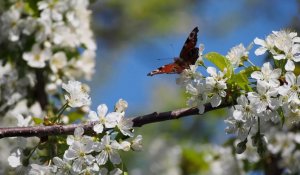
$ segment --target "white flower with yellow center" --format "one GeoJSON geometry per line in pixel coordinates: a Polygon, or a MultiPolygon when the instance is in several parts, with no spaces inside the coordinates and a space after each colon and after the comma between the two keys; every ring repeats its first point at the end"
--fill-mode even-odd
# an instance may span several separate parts
{"type": "Polygon", "coordinates": [[[256,71],[251,74],[251,77],[257,80],[266,82],[269,85],[273,87],[278,87],[280,84],[279,80],[278,80],[281,74],[281,69],[273,69],[272,65],[268,62],[264,63],[261,69],[261,71],[256,71]]]}
{"type": "Polygon", "coordinates": [[[222,97],[226,97],[226,93],[225,89],[227,89],[226,80],[228,79],[224,77],[225,75],[226,70],[222,71],[224,72],[219,71],[218,74],[216,68],[212,67],[208,67],[207,70],[207,72],[211,75],[210,77],[206,77],[206,80],[205,85],[207,90],[209,94],[208,97],[210,97],[210,102],[212,106],[212,107],[216,107],[220,105],[222,101],[222,97]]]}
{"type": "Polygon", "coordinates": [[[55,73],[59,72],[57,71],[63,68],[67,65],[67,58],[64,52],[58,52],[56,53],[51,57],[50,62],[49,60],[51,70],[55,73]]]}
{"type": "Polygon", "coordinates": [[[244,61],[248,60],[248,57],[249,51],[248,51],[250,47],[246,49],[243,44],[240,44],[232,48],[231,49],[226,56],[233,66],[233,67],[237,68],[236,67],[242,66],[244,61]]]}
{"type": "Polygon", "coordinates": [[[46,49],[42,50],[39,45],[40,44],[35,44],[30,52],[27,52],[23,53],[23,59],[28,62],[26,63],[31,67],[38,68],[42,68],[46,66],[46,61],[50,59],[51,55],[51,51],[48,49],[46,49]]]}
{"type": "Polygon", "coordinates": [[[121,149],[121,145],[115,140],[111,140],[109,135],[105,135],[101,140],[101,142],[96,144],[94,150],[97,152],[101,152],[96,156],[96,160],[99,165],[105,165],[108,160],[108,159],[114,164],[119,164],[121,163],[121,159],[119,154],[118,154],[117,150],[121,149]]]}
{"type": "Polygon", "coordinates": [[[87,89],[83,86],[81,82],[71,80],[67,83],[69,84],[62,83],[62,88],[66,90],[69,94],[64,96],[67,101],[69,106],[72,107],[79,107],[86,106],[90,105],[91,101],[91,100],[87,92],[87,89]]]}
{"type": "Polygon", "coordinates": [[[90,112],[88,116],[89,120],[95,122],[97,121],[98,122],[94,125],[93,130],[97,133],[102,133],[104,128],[114,128],[117,124],[117,118],[121,117],[121,113],[117,112],[112,112],[107,114],[108,109],[106,105],[104,104],[102,104],[97,107],[97,113],[94,111],[90,111],[90,112]]]}

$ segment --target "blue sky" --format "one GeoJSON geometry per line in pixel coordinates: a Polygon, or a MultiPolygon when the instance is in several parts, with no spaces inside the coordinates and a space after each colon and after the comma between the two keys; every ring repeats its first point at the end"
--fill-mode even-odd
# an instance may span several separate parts
{"type": "MultiPolygon", "coordinates": [[[[216,51],[224,55],[228,52],[230,48],[240,43],[247,45],[251,43],[255,37],[263,38],[273,31],[282,29],[290,23],[293,16],[297,15],[297,5],[295,0],[284,1],[276,0],[262,2],[255,0],[252,3],[261,3],[257,9],[249,7],[246,1],[212,0],[205,4],[205,6],[194,6],[190,13],[192,18],[196,20],[185,27],[187,30],[178,34],[171,33],[170,35],[164,37],[160,36],[149,38],[145,38],[144,41],[129,43],[118,54],[123,58],[113,63],[111,67],[105,67],[106,60],[101,57],[105,54],[105,58],[109,58],[111,54],[115,54],[113,50],[107,50],[99,47],[97,58],[98,67],[95,69],[109,69],[111,73],[109,77],[100,85],[99,80],[102,75],[96,73],[93,81],[89,83],[91,85],[92,109],[96,109],[98,104],[105,103],[112,109],[115,102],[120,98],[127,100],[129,104],[128,115],[137,114],[136,112],[145,109],[143,113],[148,113],[152,112],[148,108],[153,102],[151,97],[156,90],[158,84],[163,83],[177,88],[175,81],[176,75],[160,75],[152,77],[147,77],[146,74],[150,71],[173,60],[171,59],[156,60],[162,58],[171,58],[178,55],[186,38],[191,30],[198,25],[200,29],[198,36],[198,45],[201,41],[205,46],[205,53],[212,51],[216,51]],[[225,17],[234,22],[233,25],[221,25],[219,19],[225,17]],[[223,26],[225,30],[218,30],[223,26]],[[242,13],[246,14],[240,15],[242,13]]],[[[258,47],[256,45],[251,51],[250,57],[255,64],[261,65],[263,57],[254,57],[254,49],[258,47]]]]}

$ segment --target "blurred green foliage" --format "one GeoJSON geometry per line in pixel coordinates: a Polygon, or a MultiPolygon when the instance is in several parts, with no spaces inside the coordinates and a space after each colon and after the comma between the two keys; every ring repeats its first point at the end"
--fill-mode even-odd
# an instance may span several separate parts
{"type": "Polygon", "coordinates": [[[142,1],[138,0],[129,0],[125,1],[113,0],[109,0],[105,1],[96,1],[91,7],[94,14],[94,20],[93,24],[96,35],[101,36],[101,40],[107,44],[115,47],[125,43],[132,42],[137,39],[144,39],[146,35],[157,35],[163,33],[169,33],[171,29],[175,30],[182,27],[186,23],[186,19],[188,19],[187,9],[194,5],[193,0],[179,0],[175,1],[171,0],[167,0],[163,1],[159,0],[146,0],[142,1]]]}

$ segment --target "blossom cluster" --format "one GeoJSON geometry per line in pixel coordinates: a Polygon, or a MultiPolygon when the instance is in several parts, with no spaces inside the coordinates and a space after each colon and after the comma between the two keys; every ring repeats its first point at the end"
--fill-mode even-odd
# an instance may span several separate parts
{"type": "Polygon", "coordinates": [[[63,0],[59,1],[53,0],[41,0],[33,3],[29,1],[8,1],[4,2],[6,8],[1,8],[0,25],[0,44],[1,48],[0,55],[1,55],[0,62],[0,82],[3,89],[0,96],[0,101],[9,101],[11,103],[1,104],[0,112],[7,111],[8,108],[15,104],[18,100],[26,98],[30,93],[26,91],[26,88],[33,89],[37,83],[37,74],[41,74],[45,80],[45,87],[48,94],[56,94],[63,81],[85,77],[83,78],[90,79],[94,72],[95,62],[95,55],[96,46],[90,24],[90,19],[91,11],[88,9],[89,1],[81,0],[63,0]],[[10,86],[13,82],[14,86],[10,86]]]}
{"type": "Polygon", "coordinates": [[[285,30],[280,30],[282,31],[273,31],[273,33],[267,36],[265,40],[259,39],[260,38],[255,38],[254,43],[261,46],[257,49],[255,50],[255,54],[257,55],[261,55],[265,53],[267,51],[271,54],[275,60],[283,60],[285,63],[283,68],[287,71],[294,71],[295,67],[294,61],[295,62],[299,62],[300,60],[300,54],[299,56],[300,48],[300,37],[298,37],[296,32],[289,32],[285,30]]]}
{"type": "Polygon", "coordinates": [[[278,162],[278,166],[286,171],[291,174],[294,173],[298,173],[300,170],[299,163],[300,165],[300,151],[298,148],[300,144],[300,133],[298,132],[294,132],[282,131],[284,132],[272,128],[268,135],[269,140],[268,141],[269,143],[267,147],[268,151],[273,154],[281,157],[280,161],[278,162]]]}
{"type": "MultiPolygon", "coordinates": [[[[266,135],[268,139],[267,150],[270,154],[266,155],[266,157],[275,155],[278,159],[277,166],[278,167],[288,174],[297,174],[300,170],[298,166],[300,162],[300,156],[299,149],[297,148],[300,144],[300,132],[290,132],[286,130],[280,130],[277,128],[273,127],[266,135]]],[[[232,156],[236,156],[238,160],[243,160],[243,162],[247,161],[249,163],[258,164],[262,161],[260,157],[255,148],[251,142],[246,143],[247,148],[242,154],[230,155],[232,156]]],[[[249,136],[248,140],[253,142],[249,136]]],[[[238,142],[236,139],[236,143],[238,142]]]]}
{"type": "Polygon", "coordinates": [[[52,171],[58,174],[106,174],[110,171],[110,173],[115,175],[124,173],[120,162],[122,162],[118,151],[128,151],[131,149],[135,151],[140,151],[142,148],[141,142],[143,137],[140,135],[130,141],[125,138],[131,138],[134,136],[132,128],[133,124],[131,120],[125,118],[124,113],[128,105],[126,101],[120,99],[115,106],[115,112],[107,113],[108,109],[106,105],[102,104],[98,106],[97,111],[90,111],[87,120],[94,123],[93,131],[98,135],[92,137],[90,136],[84,135],[84,129],[80,127],[76,128],[74,132],[74,136],[68,136],[66,141],[69,148],[64,153],[63,158],[55,157],[53,159],[52,171]],[[114,168],[112,170],[108,170],[108,166],[104,166],[109,162],[112,163],[114,168]]]}
{"type": "Polygon", "coordinates": [[[249,59],[249,54],[253,45],[251,43],[246,49],[243,44],[239,44],[231,49],[226,56],[214,53],[208,53],[204,57],[216,65],[220,69],[219,73],[214,67],[206,67],[201,51],[196,65],[191,65],[189,69],[184,70],[180,75],[176,82],[185,88],[187,92],[190,96],[187,103],[191,106],[197,106],[200,114],[204,113],[206,104],[210,103],[212,107],[216,107],[223,103],[231,107],[229,116],[225,121],[227,126],[225,131],[230,134],[236,134],[237,138],[240,142],[237,143],[237,152],[242,153],[249,147],[248,140],[252,140],[253,146],[257,147],[257,151],[260,155],[264,152],[269,151],[274,154],[282,151],[282,160],[280,166],[285,167],[291,166],[289,170],[295,173],[295,167],[292,166],[291,159],[295,160],[299,159],[299,150],[296,149],[296,143],[300,144],[293,138],[297,136],[292,132],[288,132],[289,137],[284,136],[292,143],[286,144],[291,146],[289,151],[284,150],[280,145],[284,144],[282,139],[273,146],[269,142],[274,137],[281,137],[280,132],[272,133],[271,128],[281,125],[288,130],[292,129],[300,120],[300,75],[296,75],[296,68],[295,63],[300,62],[300,39],[295,32],[291,32],[284,30],[279,31],[274,31],[264,39],[255,38],[253,43],[259,46],[255,51],[255,56],[260,56],[267,52],[272,59],[268,62],[266,62],[260,67],[255,66],[249,59]],[[208,74],[205,76],[196,70],[199,66],[203,66],[206,70],[208,74]],[[287,156],[286,152],[290,152],[287,156]]]}
{"type": "MultiPolygon", "coordinates": [[[[85,121],[93,125],[93,131],[96,133],[91,136],[84,134],[84,129],[79,126],[74,130],[74,135],[69,135],[64,141],[66,148],[62,157],[55,156],[45,162],[34,161],[34,156],[39,157],[39,153],[34,148],[31,157],[23,153],[26,149],[26,142],[22,142],[23,146],[19,146],[12,150],[11,154],[8,158],[9,165],[14,168],[18,168],[20,172],[31,174],[103,174],[111,174],[115,175],[122,174],[124,170],[121,158],[118,152],[121,151],[138,151],[142,150],[142,136],[139,135],[134,138],[133,129],[133,122],[129,119],[125,118],[125,111],[129,104],[124,100],[120,99],[115,106],[114,112],[108,113],[108,107],[104,104],[98,105],[97,112],[93,111],[90,111],[85,121]],[[24,165],[24,160],[28,160],[29,165],[24,165]]],[[[82,90],[82,83],[72,80],[62,86],[68,94],[65,97],[70,107],[81,107],[90,103],[90,98],[86,91],[82,90]]],[[[56,143],[59,145],[65,145],[60,143],[56,143]]],[[[28,121],[32,121],[31,117],[28,121]]]]}
{"type": "Polygon", "coordinates": [[[121,165],[120,165],[122,161],[118,152],[119,150],[128,151],[131,149],[135,151],[141,150],[141,142],[142,138],[141,135],[138,136],[130,142],[128,141],[121,141],[119,142],[114,139],[111,134],[107,133],[106,132],[99,142],[97,138],[86,136],[85,137],[83,128],[75,128],[74,136],[68,136],[67,141],[69,147],[65,152],[63,158],[57,157],[53,157],[53,165],[48,167],[52,170],[51,171],[57,174],[107,174],[109,171],[105,164],[112,163],[114,168],[109,173],[115,175],[124,173],[121,165]]]}
{"type": "Polygon", "coordinates": [[[270,122],[277,124],[282,120],[284,120],[286,125],[290,126],[294,123],[298,122],[300,118],[300,76],[291,71],[295,70],[294,62],[300,61],[299,52],[300,54],[299,43],[300,39],[295,32],[290,33],[286,31],[273,32],[273,33],[267,37],[265,41],[257,38],[253,41],[260,46],[255,52],[256,55],[260,55],[267,51],[273,56],[276,69],[274,69],[270,62],[265,62],[259,71],[255,71],[251,73],[251,78],[256,81],[255,91],[251,91],[243,94],[237,98],[237,105],[234,105],[231,117],[225,121],[228,124],[227,133],[237,133],[241,141],[247,137],[249,128],[254,128],[259,119],[261,123],[261,127],[268,126],[265,122],[270,122]],[[279,60],[283,62],[278,62],[279,60]]]}
{"type": "Polygon", "coordinates": [[[8,64],[2,67],[2,63],[0,59],[0,84],[1,88],[0,93],[0,113],[5,113],[5,111],[25,97],[27,94],[26,87],[31,87],[35,84],[33,79],[34,77],[32,73],[28,73],[26,76],[20,77],[18,74],[17,70],[14,69],[12,65],[8,64]]]}
{"type": "MultiPolygon", "coordinates": [[[[300,114],[300,76],[291,71],[294,70],[294,62],[298,62],[300,55],[299,38],[295,32],[279,31],[273,33],[267,37],[265,41],[260,39],[256,38],[254,42],[261,46],[254,52],[258,55],[265,53],[267,51],[274,56],[275,68],[273,68],[272,63],[268,62],[264,63],[262,67],[250,66],[254,71],[248,72],[250,80],[239,80],[242,82],[231,82],[236,73],[229,73],[228,66],[217,73],[216,67],[207,67],[208,76],[204,76],[200,73],[196,71],[199,65],[191,65],[189,69],[184,70],[177,79],[177,83],[185,87],[188,94],[191,96],[188,101],[189,105],[198,107],[200,114],[204,112],[204,104],[210,103],[212,107],[216,107],[233,95],[237,96],[233,103],[235,103],[231,112],[231,116],[225,121],[228,125],[227,132],[232,133],[237,133],[241,141],[247,137],[249,129],[256,126],[259,118],[262,126],[264,122],[270,121],[276,124],[280,122],[282,115],[285,118],[293,118],[295,123],[300,114]],[[250,89],[241,89],[241,87],[235,88],[239,83],[248,83],[250,89]],[[283,62],[276,62],[279,60],[283,62]],[[230,84],[230,90],[228,87],[230,84]]],[[[231,68],[235,68],[244,66],[244,60],[253,64],[248,58],[249,50],[241,44],[231,49],[225,58],[229,61],[231,68]]],[[[202,52],[199,57],[202,61],[202,52]]]]}
{"type": "MultiPolygon", "coordinates": [[[[205,108],[203,104],[211,103],[212,107],[216,107],[220,105],[222,101],[222,98],[226,96],[226,91],[227,87],[226,82],[227,78],[225,77],[226,69],[218,72],[215,67],[207,67],[207,73],[211,76],[204,77],[201,73],[197,72],[198,65],[190,65],[190,69],[186,69],[181,73],[179,78],[176,79],[176,83],[181,85],[185,87],[188,94],[192,95],[187,102],[189,106],[197,106],[200,114],[204,113],[205,108]]],[[[202,52],[205,48],[201,47],[199,57],[197,62],[201,62],[202,58],[202,52]]]]}
{"type": "MultiPolygon", "coordinates": [[[[91,11],[88,9],[89,1],[83,0],[60,0],[16,1],[4,1],[0,13],[0,112],[4,117],[0,123],[7,126],[13,124],[22,127],[39,125],[46,126],[79,123],[72,136],[50,136],[43,138],[15,138],[7,140],[5,151],[0,147],[3,153],[11,155],[1,157],[0,166],[4,157],[11,169],[0,168],[0,174],[16,173],[21,174],[108,174],[115,175],[127,173],[119,153],[123,151],[142,151],[142,135],[134,136],[133,122],[124,116],[129,103],[121,99],[116,103],[114,110],[110,113],[106,104],[100,104],[95,112],[87,108],[91,103],[91,99],[88,94],[89,87],[83,83],[73,80],[81,78],[90,79],[94,72],[96,52],[96,46],[90,24],[91,11]],[[79,122],[85,122],[93,126],[93,133],[87,133],[79,122]],[[47,104],[43,104],[43,99],[39,101],[35,96],[42,99],[41,90],[46,97],[47,104]],[[56,107],[61,104],[61,108],[56,107]]],[[[242,44],[233,47],[225,56],[215,53],[209,53],[203,57],[204,45],[199,46],[199,58],[197,62],[182,72],[176,82],[183,87],[189,95],[188,105],[198,107],[200,115],[204,113],[208,103],[213,109],[223,104],[231,105],[230,116],[224,121],[227,125],[226,132],[230,134],[236,134],[238,138],[235,142],[237,153],[243,153],[235,157],[230,156],[233,152],[230,147],[217,148],[212,151],[214,156],[206,159],[210,164],[210,174],[222,174],[226,171],[229,175],[238,172],[244,174],[242,168],[244,161],[257,163],[262,152],[266,151],[279,157],[278,166],[292,173],[299,173],[300,155],[299,147],[300,143],[300,135],[293,130],[294,124],[300,121],[300,76],[296,72],[296,63],[300,61],[300,39],[295,32],[283,30],[273,32],[264,39],[255,38],[253,43],[259,46],[255,51],[256,56],[268,53],[271,59],[260,67],[255,66],[248,57],[253,44],[246,47],[242,44]],[[210,66],[206,68],[204,58],[215,64],[217,68],[210,66]],[[283,126],[284,132],[274,131],[274,126],[283,126]],[[200,73],[196,70],[201,66],[207,70],[200,73]]],[[[182,153],[178,147],[174,147],[172,154],[156,164],[166,164],[182,153]]],[[[154,171],[172,173],[179,168],[172,165],[171,172],[159,169],[155,164],[154,171]]],[[[159,150],[159,142],[155,142],[155,147],[159,150]]],[[[158,152],[155,157],[161,157],[158,152]]],[[[177,159],[176,165],[180,164],[177,159]]]]}

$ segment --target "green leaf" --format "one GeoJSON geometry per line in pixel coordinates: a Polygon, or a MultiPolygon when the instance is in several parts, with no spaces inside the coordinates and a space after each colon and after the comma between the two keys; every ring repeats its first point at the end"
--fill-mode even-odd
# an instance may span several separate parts
{"type": "Polygon", "coordinates": [[[255,66],[251,66],[249,67],[248,67],[238,73],[240,73],[246,75],[248,77],[250,77],[253,72],[255,71],[259,71],[261,69],[259,67],[255,66]]]}
{"type": "Polygon", "coordinates": [[[69,123],[72,123],[76,121],[77,120],[81,119],[83,116],[83,114],[79,112],[75,112],[77,111],[73,112],[72,112],[68,114],[69,119],[69,123]]]}
{"type": "Polygon", "coordinates": [[[42,124],[43,123],[43,119],[35,117],[33,117],[32,120],[33,120],[35,124],[42,124]]]}
{"type": "Polygon", "coordinates": [[[239,73],[234,75],[233,75],[229,81],[228,79],[228,83],[236,84],[239,87],[244,90],[248,92],[251,91],[253,91],[250,85],[249,86],[249,81],[247,76],[244,74],[239,73]]]}
{"type": "Polygon", "coordinates": [[[208,60],[214,64],[223,72],[226,67],[227,71],[225,75],[228,78],[230,78],[234,73],[232,65],[228,59],[224,56],[218,53],[214,52],[209,52],[211,53],[206,54],[204,57],[208,60]]]}
{"type": "Polygon", "coordinates": [[[240,87],[242,89],[248,92],[251,91],[253,91],[250,85],[249,78],[254,71],[256,71],[260,70],[260,68],[256,66],[250,66],[236,74],[233,75],[228,81],[228,83],[233,83],[240,87]]]}

